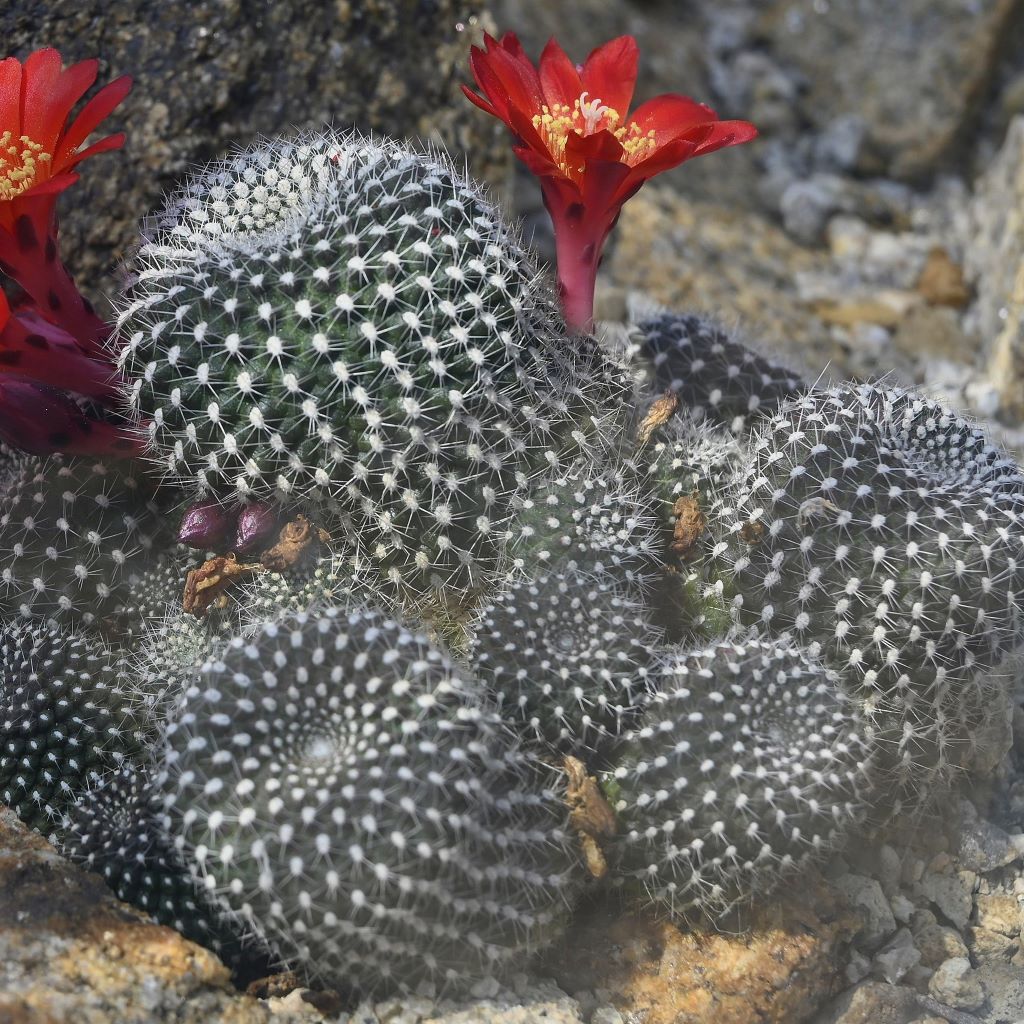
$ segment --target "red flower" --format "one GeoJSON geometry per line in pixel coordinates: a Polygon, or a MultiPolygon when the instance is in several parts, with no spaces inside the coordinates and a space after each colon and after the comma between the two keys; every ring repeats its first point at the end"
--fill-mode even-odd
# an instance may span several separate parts
{"type": "Polygon", "coordinates": [[[126,96],[132,84],[126,75],[100,89],[69,124],[70,111],[97,79],[98,60],[86,60],[63,70],[60,54],[52,48],[33,52],[23,64],[12,56],[0,62],[0,270],[18,282],[48,319],[68,331],[88,353],[95,353],[110,330],[80,295],[58,257],[56,245],[56,204],[59,194],[79,179],[74,167],[92,155],[121,147],[126,137],[119,132],[82,149],[88,137],[126,96]]]}
{"type": "Polygon", "coordinates": [[[514,152],[541,181],[545,202],[555,227],[559,281],[567,322],[583,331],[591,327],[594,283],[603,245],[623,205],[648,179],[691,158],[754,139],[758,131],[746,121],[720,121],[712,109],[682,95],[666,94],[649,100],[627,115],[636,83],[639,52],[634,37],[622,36],[595,49],[582,66],[575,66],[554,39],[547,44],[535,69],[514,33],[506,33],[499,42],[485,34],[485,50],[473,46],[469,64],[482,96],[463,86],[463,91],[474,104],[504,122],[515,137],[514,152]]]}

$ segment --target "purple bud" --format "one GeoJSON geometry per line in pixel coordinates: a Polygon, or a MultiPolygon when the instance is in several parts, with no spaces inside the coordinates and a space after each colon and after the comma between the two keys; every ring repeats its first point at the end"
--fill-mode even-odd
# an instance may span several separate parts
{"type": "Polygon", "coordinates": [[[212,549],[222,542],[234,524],[237,514],[234,510],[227,509],[215,501],[196,503],[187,509],[182,518],[178,536],[178,541],[191,547],[201,549],[212,549]]]}
{"type": "Polygon", "coordinates": [[[271,503],[253,503],[244,507],[237,519],[237,532],[233,548],[239,554],[250,552],[274,533],[279,525],[278,508],[271,503]]]}

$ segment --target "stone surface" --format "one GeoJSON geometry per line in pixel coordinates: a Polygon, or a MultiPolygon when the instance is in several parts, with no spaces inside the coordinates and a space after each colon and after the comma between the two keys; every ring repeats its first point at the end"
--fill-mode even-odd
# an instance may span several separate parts
{"type": "Polygon", "coordinates": [[[876,879],[853,873],[849,873],[840,877],[835,883],[835,887],[851,905],[863,912],[863,925],[857,935],[858,945],[872,951],[896,931],[896,921],[880,884],[876,879]]]}
{"type": "Polygon", "coordinates": [[[457,87],[465,78],[468,43],[479,31],[480,0],[337,0],[284,0],[270,4],[257,0],[93,0],[56,4],[48,0],[20,0],[0,6],[0,33],[5,51],[22,57],[39,46],[57,46],[67,61],[100,56],[103,81],[127,73],[135,77],[135,89],[109,123],[128,132],[126,151],[85,164],[81,183],[63,201],[63,255],[76,275],[97,297],[111,286],[108,271],[137,239],[136,224],[193,163],[204,163],[257,136],[328,123],[440,141],[470,158],[475,170],[498,179],[509,158],[500,127],[491,119],[476,115],[457,87]]]}
{"type": "Polygon", "coordinates": [[[908,988],[869,980],[844,993],[812,1020],[814,1024],[907,1024],[919,1017],[921,1009],[917,993],[908,988]]]}
{"type": "Polygon", "coordinates": [[[968,321],[987,342],[986,351],[987,367],[1006,414],[1018,420],[1024,417],[1024,116],[1013,121],[1001,151],[978,182],[970,207],[970,222],[967,232],[966,270],[978,294],[968,313],[968,321]]]}
{"type": "Polygon", "coordinates": [[[941,964],[932,977],[929,986],[929,992],[938,1000],[958,1009],[973,1010],[978,1008],[985,1002],[985,989],[967,958],[952,958],[941,964]]]}
{"type": "Polygon", "coordinates": [[[823,2],[819,0],[772,0],[764,5],[752,33],[771,42],[767,44],[775,60],[800,77],[799,112],[821,133],[839,116],[857,115],[863,125],[863,136],[857,150],[856,167],[865,172],[917,179],[956,158],[955,145],[970,130],[995,71],[1001,40],[1018,7],[1014,0],[878,0],[868,5],[823,2]]]}

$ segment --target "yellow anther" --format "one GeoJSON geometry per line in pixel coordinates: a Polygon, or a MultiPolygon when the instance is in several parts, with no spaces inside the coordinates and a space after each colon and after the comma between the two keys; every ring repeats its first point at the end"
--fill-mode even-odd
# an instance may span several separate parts
{"type": "Polygon", "coordinates": [[[623,117],[617,110],[602,103],[599,97],[590,99],[586,90],[574,102],[572,108],[567,104],[542,105],[541,112],[532,116],[532,123],[556,163],[566,176],[578,180],[585,172],[585,167],[569,166],[565,157],[566,145],[569,135],[588,136],[602,130],[608,130],[622,146],[624,159],[627,164],[633,165],[646,158],[657,149],[655,131],[651,129],[645,133],[635,124],[620,126],[623,117]]]}
{"type": "Polygon", "coordinates": [[[42,165],[52,160],[51,154],[43,152],[43,146],[23,134],[16,141],[10,131],[4,131],[0,137],[0,197],[0,201],[12,199],[31,188],[36,182],[42,165]]]}

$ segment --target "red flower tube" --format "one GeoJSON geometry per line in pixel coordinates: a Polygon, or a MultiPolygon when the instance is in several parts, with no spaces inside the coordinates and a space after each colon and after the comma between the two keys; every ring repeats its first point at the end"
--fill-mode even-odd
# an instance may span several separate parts
{"type": "Polygon", "coordinates": [[[463,85],[463,91],[474,104],[505,123],[515,138],[514,152],[540,180],[544,199],[554,225],[560,293],[567,324],[582,332],[592,329],[594,284],[604,244],[624,204],[648,179],[691,158],[754,139],[758,131],[747,121],[721,121],[712,109],[682,95],[666,94],[645,102],[627,117],[636,82],[639,51],[634,37],[622,36],[595,49],[582,66],[575,66],[553,38],[544,49],[537,67],[527,58],[516,35],[507,32],[499,42],[485,34],[485,48],[473,47],[469,64],[482,96],[463,85]]]}

